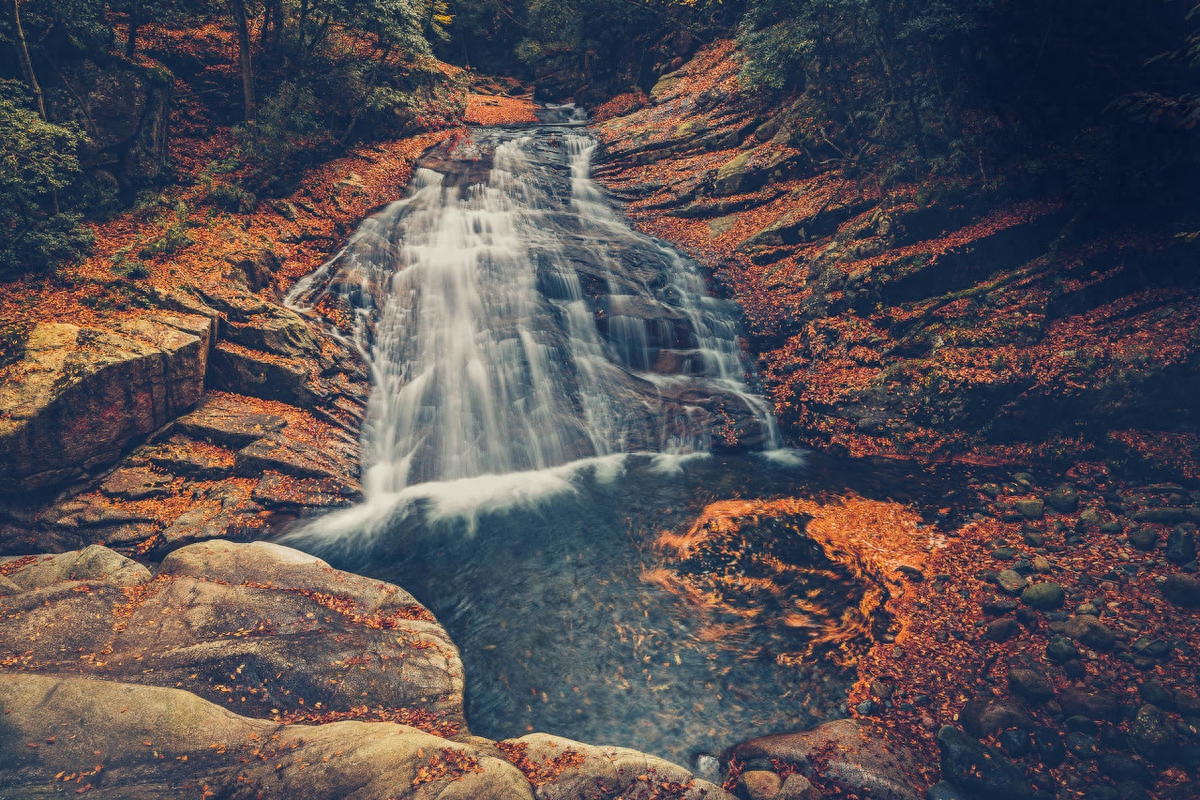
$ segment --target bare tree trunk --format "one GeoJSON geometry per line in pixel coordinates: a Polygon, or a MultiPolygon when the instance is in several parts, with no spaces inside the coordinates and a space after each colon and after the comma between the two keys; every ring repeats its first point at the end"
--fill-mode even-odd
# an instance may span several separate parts
{"type": "Polygon", "coordinates": [[[246,122],[253,127],[255,123],[256,106],[255,101],[253,68],[251,58],[251,42],[244,0],[230,0],[230,5],[235,21],[237,29],[239,50],[239,64],[242,78],[245,114],[246,122]]]}
{"type": "Polygon", "coordinates": [[[136,2],[132,3],[130,9],[127,30],[127,41],[124,55],[128,58],[132,58],[136,52],[137,38],[138,31],[143,20],[143,4],[140,0],[136,2]]]}
{"type": "Polygon", "coordinates": [[[20,0],[11,0],[12,17],[17,40],[19,60],[24,77],[37,103],[39,114],[44,121],[48,121],[42,90],[36,78],[23,29],[21,22],[19,8],[20,0]]]}

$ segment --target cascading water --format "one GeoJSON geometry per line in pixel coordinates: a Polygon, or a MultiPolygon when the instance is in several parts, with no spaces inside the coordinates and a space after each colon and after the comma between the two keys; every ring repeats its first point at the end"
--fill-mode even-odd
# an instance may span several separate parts
{"type": "Polygon", "coordinates": [[[507,132],[482,133],[450,150],[441,173],[424,167],[416,173],[410,195],[369,221],[330,264],[297,287],[289,301],[303,307],[331,291],[357,310],[356,338],[370,357],[376,383],[363,436],[366,453],[364,489],[370,503],[420,483],[544,469],[586,458],[627,452],[702,453],[728,443],[778,449],[779,437],[765,402],[748,390],[730,307],[708,296],[696,266],[673,250],[632,230],[612,209],[588,175],[594,140],[566,130],[549,135],[507,132]]]}
{"type": "MultiPolygon", "coordinates": [[[[540,128],[479,130],[424,157],[407,196],[365,222],[335,259],[298,284],[289,299],[295,308],[316,307],[347,323],[340,333],[356,342],[373,369],[374,385],[363,430],[365,503],[303,524],[289,540],[343,567],[401,584],[431,608],[461,648],[467,676],[467,717],[474,732],[497,739],[540,729],[584,740],[630,746],[680,760],[697,751],[716,752],[738,738],[811,724],[835,712],[849,675],[820,659],[797,667],[795,656],[813,634],[809,626],[792,627],[716,598],[681,597],[668,575],[683,575],[656,546],[659,532],[685,525],[712,498],[791,494],[801,479],[762,397],[751,391],[737,339],[736,308],[709,296],[696,265],[662,243],[633,231],[588,175],[596,142],[581,132],[576,110],[559,106],[540,128]]],[[[812,583],[802,590],[806,614],[829,597],[829,620],[840,620],[861,596],[853,582],[813,556],[806,538],[792,532],[763,545],[764,562],[812,583]]],[[[795,585],[774,584],[778,576],[733,571],[729,580],[786,605],[795,585]]],[[[708,574],[725,568],[702,560],[687,567],[708,574]]],[[[779,619],[796,620],[796,610],[780,607],[779,619]]]]}

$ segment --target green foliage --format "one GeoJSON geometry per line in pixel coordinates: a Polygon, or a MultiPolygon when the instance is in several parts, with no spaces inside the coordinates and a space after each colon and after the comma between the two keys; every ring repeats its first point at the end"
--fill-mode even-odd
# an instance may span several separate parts
{"type": "Polygon", "coordinates": [[[80,173],[77,151],[87,138],[75,124],[58,125],[45,122],[24,103],[19,85],[11,81],[0,81],[0,278],[27,272],[48,271],[81,258],[91,246],[91,233],[80,225],[81,215],[58,210],[58,197],[73,185],[80,173]]]}
{"type": "Polygon", "coordinates": [[[187,232],[188,220],[188,208],[181,200],[175,207],[173,213],[174,219],[164,228],[159,236],[142,247],[139,252],[139,256],[143,258],[149,258],[160,255],[172,255],[180,251],[193,243],[187,232]]]}

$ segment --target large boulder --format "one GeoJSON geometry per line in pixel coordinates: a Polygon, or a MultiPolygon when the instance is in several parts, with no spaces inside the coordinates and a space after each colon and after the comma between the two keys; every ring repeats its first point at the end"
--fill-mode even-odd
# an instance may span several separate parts
{"type": "Polygon", "coordinates": [[[871,734],[852,719],[842,719],[823,724],[810,731],[765,736],[739,744],[724,754],[724,760],[736,759],[743,762],[770,760],[790,765],[806,776],[820,773],[821,777],[861,796],[881,800],[915,800],[920,796],[914,787],[921,781],[917,762],[914,754],[885,746],[879,737],[871,734]]]}
{"type": "Polygon", "coordinates": [[[289,720],[318,719],[329,713],[418,723],[449,734],[463,730],[463,669],[457,649],[432,614],[401,588],[332,569],[325,562],[291,549],[265,543],[240,544],[217,540],[183,547],[166,556],[156,575],[100,546],[50,558],[38,556],[0,561],[0,573],[22,590],[0,599],[0,662],[10,667],[185,689],[243,714],[289,720]]]}
{"type": "Polygon", "coordinates": [[[200,316],[161,314],[118,321],[109,329],[86,328],[63,323],[41,323],[32,328],[23,344],[23,358],[7,367],[0,378],[0,486],[19,491],[43,488],[73,478],[92,468],[115,460],[132,440],[156,430],[198,402],[203,391],[212,323],[200,316]]]}

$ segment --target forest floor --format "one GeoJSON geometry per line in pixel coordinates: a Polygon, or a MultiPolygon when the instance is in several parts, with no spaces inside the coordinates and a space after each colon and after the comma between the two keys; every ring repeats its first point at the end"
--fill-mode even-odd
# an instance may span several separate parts
{"type": "MultiPolygon", "coordinates": [[[[836,493],[822,497],[821,529],[842,528],[841,539],[885,576],[894,628],[861,657],[850,706],[857,718],[921,754],[923,786],[937,780],[938,730],[959,725],[1018,764],[1037,788],[1082,797],[1192,797],[1197,790],[1200,651],[1195,541],[1200,514],[1200,439],[1195,430],[1200,359],[1200,288],[1193,268],[1197,248],[1175,232],[1196,227],[1196,218],[1093,217],[1052,194],[1004,194],[970,179],[958,185],[885,187],[833,170],[814,170],[789,138],[787,110],[764,109],[737,99],[737,57],[731,42],[713,44],[646,94],[622,95],[595,112],[605,152],[596,171],[639,229],[680,246],[708,270],[715,288],[736,300],[745,312],[760,376],[788,437],[804,446],[875,462],[906,460],[915,472],[955,464],[959,482],[918,502],[920,559],[906,558],[900,504],[836,493]],[[900,550],[882,553],[871,532],[885,529],[900,550]],[[896,574],[897,562],[920,569],[896,574]]],[[[746,518],[795,513],[785,500],[746,518]]]]}

